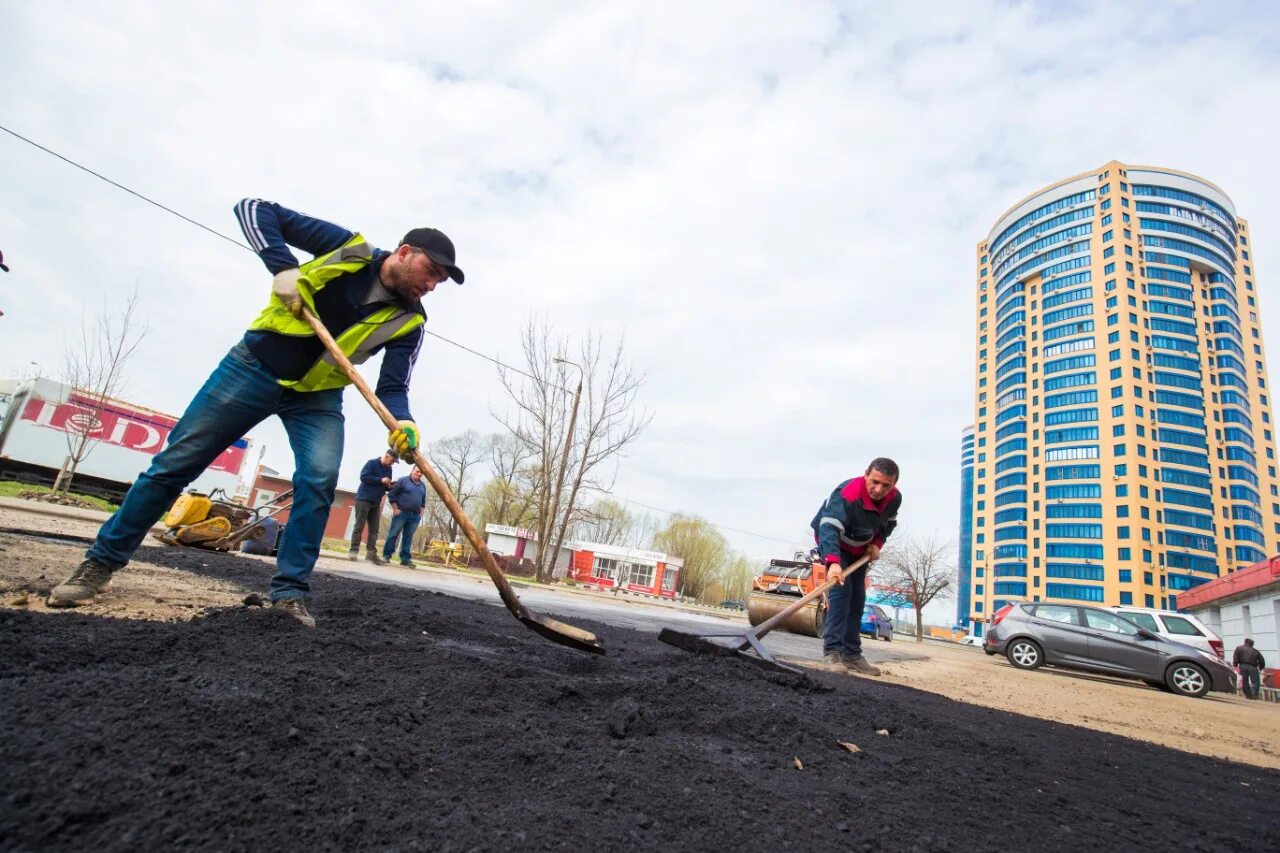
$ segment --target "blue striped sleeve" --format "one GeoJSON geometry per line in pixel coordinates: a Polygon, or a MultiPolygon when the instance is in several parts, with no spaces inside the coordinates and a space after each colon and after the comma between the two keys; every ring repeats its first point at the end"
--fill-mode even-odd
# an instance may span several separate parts
{"type": "Polygon", "coordinates": [[[259,199],[244,198],[236,204],[235,213],[242,230],[250,245],[273,274],[299,266],[299,262],[288,247],[292,246],[316,256],[330,252],[342,246],[354,236],[353,232],[332,223],[302,214],[272,202],[259,199]]]}

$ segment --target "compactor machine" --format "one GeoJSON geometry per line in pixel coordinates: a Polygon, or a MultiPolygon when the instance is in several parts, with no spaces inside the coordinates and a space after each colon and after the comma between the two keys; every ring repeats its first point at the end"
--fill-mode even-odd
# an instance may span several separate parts
{"type": "Polygon", "coordinates": [[[192,490],[180,496],[161,520],[165,530],[152,532],[153,537],[165,544],[198,547],[222,551],[236,550],[243,541],[265,539],[269,533],[264,521],[288,509],[291,505],[292,489],[254,509],[231,501],[220,488],[208,495],[192,490]]]}
{"type": "MultiPolygon", "coordinates": [[[[826,579],[825,567],[805,559],[772,559],[768,567],[753,580],[753,587],[748,606],[748,619],[751,626],[759,625],[823,584],[826,579]]],[[[821,637],[826,611],[826,593],[792,614],[777,627],[788,632],[813,637],[821,637]]],[[[805,554],[801,553],[796,557],[803,558],[805,554]]]]}

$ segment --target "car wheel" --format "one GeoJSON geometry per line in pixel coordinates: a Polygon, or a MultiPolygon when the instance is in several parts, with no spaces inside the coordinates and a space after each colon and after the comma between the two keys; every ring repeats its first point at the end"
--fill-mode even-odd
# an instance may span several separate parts
{"type": "Polygon", "coordinates": [[[1203,696],[1209,690],[1210,684],[1208,676],[1204,669],[1197,665],[1188,661],[1179,661],[1170,666],[1166,673],[1165,681],[1171,691],[1176,694],[1196,698],[1203,696]]]}
{"type": "Polygon", "coordinates": [[[1006,651],[1007,658],[1012,665],[1019,669],[1032,670],[1039,668],[1043,663],[1043,651],[1040,645],[1031,639],[1019,638],[1009,644],[1006,651]]]}

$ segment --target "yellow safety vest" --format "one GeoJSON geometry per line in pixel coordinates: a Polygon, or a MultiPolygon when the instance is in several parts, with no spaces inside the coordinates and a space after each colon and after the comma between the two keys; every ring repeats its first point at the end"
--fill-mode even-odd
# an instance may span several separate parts
{"type": "MultiPolygon", "coordinates": [[[[375,349],[422,326],[426,319],[421,313],[395,306],[386,306],[363,318],[334,337],[342,352],[356,365],[365,362],[375,349]]],[[[361,270],[373,261],[373,248],[362,235],[356,234],[346,244],[334,251],[301,265],[298,285],[302,301],[318,316],[313,295],[336,278],[361,270]]],[[[250,330],[261,330],[297,337],[314,337],[314,331],[306,321],[293,316],[283,301],[273,293],[268,305],[250,325],[250,330]]],[[[299,380],[279,380],[280,384],[300,392],[311,392],[344,387],[351,382],[326,350],[299,380]]]]}

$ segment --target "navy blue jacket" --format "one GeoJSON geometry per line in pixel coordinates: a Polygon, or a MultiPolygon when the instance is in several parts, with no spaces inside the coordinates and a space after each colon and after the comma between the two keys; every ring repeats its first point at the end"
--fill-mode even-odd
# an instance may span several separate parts
{"type": "Polygon", "coordinates": [[[426,481],[421,481],[415,484],[410,476],[404,476],[397,480],[391,489],[389,495],[391,503],[402,511],[415,514],[420,514],[425,506],[426,496],[426,481]]]}
{"type": "MultiPolygon", "coordinates": [[[[244,234],[272,275],[300,265],[288,247],[293,246],[318,257],[339,248],[355,235],[346,229],[261,199],[243,199],[234,208],[244,234]]],[[[378,302],[362,305],[389,251],[375,250],[372,262],[360,270],[333,280],[314,296],[318,317],[334,337],[388,303],[378,302]]],[[[323,344],[314,336],[294,337],[263,330],[246,331],[244,343],[265,367],[282,380],[299,380],[323,353],[323,344]]],[[[422,326],[380,347],[384,352],[376,394],[398,420],[413,420],[408,403],[408,386],[424,335],[422,326]]],[[[399,307],[426,315],[421,303],[399,303],[399,307]]]]}
{"type": "Polygon", "coordinates": [[[835,562],[847,565],[862,555],[870,544],[882,547],[897,525],[897,515],[902,499],[901,493],[894,487],[878,502],[873,501],[866,490],[864,477],[857,477],[841,483],[819,509],[811,523],[822,561],[828,564],[835,562]]]}
{"type": "Polygon", "coordinates": [[[381,481],[385,478],[390,479],[392,475],[392,467],[381,463],[381,456],[368,461],[363,467],[360,474],[360,485],[356,494],[356,500],[378,504],[390,488],[381,481]]]}

